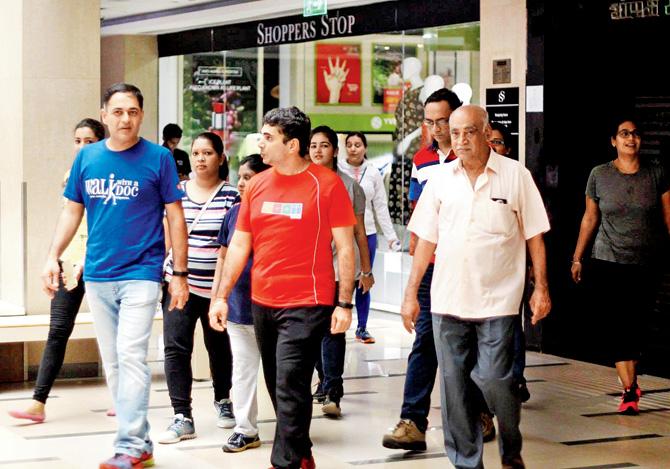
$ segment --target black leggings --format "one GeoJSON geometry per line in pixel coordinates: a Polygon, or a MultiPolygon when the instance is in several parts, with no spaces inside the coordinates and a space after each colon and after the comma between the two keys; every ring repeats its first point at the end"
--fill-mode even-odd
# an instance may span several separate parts
{"type": "Polygon", "coordinates": [[[601,343],[607,359],[614,362],[639,360],[642,354],[646,337],[648,333],[649,317],[656,295],[659,277],[654,267],[631,264],[623,264],[593,259],[590,262],[590,272],[585,272],[591,279],[595,293],[593,308],[597,316],[601,335],[601,343]]]}
{"type": "Polygon", "coordinates": [[[227,331],[221,332],[216,331],[209,326],[208,312],[211,300],[191,293],[184,309],[175,309],[169,312],[170,294],[164,286],[162,303],[163,314],[165,357],[164,367],[170,399],[175,414],[182,414],[186,417],[191,418],[191,402],[192,376],[191,359],[194,343],[194,333],[197,321],[200,320],[203,330],[205,346],[208,352],[210,368],[216,401],[229,398],[232,381],[232,356],[229,337],[227,331]]]}
{"type": "Polygon", "coordinates": [[[40,364],[33,396],[34,400],[45,403],[55,380],[63,364],[67,343],[74,327],[75,319],[80,307],[85,291],[84,281],[80,280],[78,286],[69,291],[65,289],[61,280],[59,288],[51,302],[50,309],[50,326],[47,340],[40,364]]]}

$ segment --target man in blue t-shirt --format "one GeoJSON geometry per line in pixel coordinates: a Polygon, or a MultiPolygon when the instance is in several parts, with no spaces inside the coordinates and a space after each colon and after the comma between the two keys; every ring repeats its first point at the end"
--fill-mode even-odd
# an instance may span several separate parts
{"type": "Polygon", "coordinates": [[[147,412],[151,374],[146,362],[148,343],[159,296],[165,245],[162,221],[164,212],[168,223],[175,268],[170,286],[171,301],[170,308],[182,308],[188,299],[187,272],[187,234],[181,203],[182,193],[177,187],[178,179],[174,161],[168,149],[149,142],[138,136],[143,117],[143,98],[140,90],[133,85],[120,83],[106,90],[103,101],[102,120],[107,125],[110,137],[81,150],[74,161],[64,195],[67,200],[59,219],[42,277],[45,292],[52,298],[62,275],[58,259],[71,240],[86,210],[89,229],[84,274],[89,305],[93,314],[97,338],[109,388],[112,394],[119,427],[115,442],[115,456],[100,464],[100,469],[116,469],[146,466],[153,463],[153,447],[149,435],[147,412]]]}

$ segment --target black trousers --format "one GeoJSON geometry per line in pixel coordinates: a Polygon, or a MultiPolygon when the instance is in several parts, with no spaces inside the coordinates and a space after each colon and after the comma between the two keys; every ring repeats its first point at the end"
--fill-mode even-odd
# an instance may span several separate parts
{"type": "Polygon", "coordinates": [[[330,325],[333,306],[324,306],[285,308],[272,308],[252,303],[252,309],[255,331],[261,355],[266,384],[275,409],[277,421],[271,460],[273,467],[277,469],[298,469],[302,458],[310,458],[312,445],[309,435],[312,413],[311,382],[313,371],[318,355],[321,351],[321,342],[330,325]]]}
{"type": "Polygon", "coordinates": [[[649,319],[656,296],[660,278],[657,267],[652,265],[622,264],[595,259],[590,260],[590,271],[586,272],[594,286],[595,300],[592,306],[594,316],[598,319],[598,347],[604,351],[604,357],[613,362],[640,360],[649,334],[649,319]]]}
{"type": "Polygon", "coordinates": [[[168,311],[171,296],[164,285],[162,302],[163,312],[163,324],[165,355],[164,367],[170,399],[175,415],[180,413],[189,418],[192,418],[191,401],[192,377],[191,359],[194,343],[194,333],[197,321],[201,321],[206,349],[208,353],[214,391],[215,401],[229,397],[232,384],[232,356],[229,337],[227,331],[221,332],[216,331],[209,326],[208,314],[210,299],[191,294],[184,308],[168,311]]]}
{"type": "Polygon", "coordinates": [[[75,319],[80,307],[85,291],[85,286],[83,278],[73,290],[68,291],[64,287],[61,279],[59,288],[51,302],[50,309],[50,325],[47,340],[40,364],[33,396],[34,400],[45,403],[55,380],[63,364],[67,343],[74,327],[75,319]]]}

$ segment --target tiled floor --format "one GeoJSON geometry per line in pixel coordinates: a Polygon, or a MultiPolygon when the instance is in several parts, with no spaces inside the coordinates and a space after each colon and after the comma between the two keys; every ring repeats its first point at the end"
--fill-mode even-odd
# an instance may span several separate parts
{"type": "MultiPolygon", "coordinates": [[[[616,410],[618,385],[612,369],[536,353],[529,353],[526,374],[533,397],[523,408],[524,458],[528,468],[617,468],[638,467],[662,469],[670,467],[670,380],[647,376],[640,377],[640,384],[646,393],[641,402],[641,415],[636,417],[618,416],[616,410]]],[[[427,433],[428,449],[426,453],[409,454],[385,449],[380,445],[382,434],[398,420],[407,357],[413,338],[402,329],[397,316],[374,312],[369,328],[379,341],[374,346],[348,342],[342,419],[329,420],[322,417],[318,406],[314,406],[314,418],[311,431],[318,468],[331,469],[356,466],[397,469],[452,468],[445,456],[440,425],[439,390],[434,391],[430,420],[432,427],[427,433]]],[[[111,402],[102,380],[57,382],[47,407],[47,422],[43,424],[25,424],[7,417],[7,410],[28,404],[31,394],[30,384],[0,388],[0,468],[96,468],[99,461],[109,456],[116,422],[104,413],[111,402]]],[[[157,467],[168,469],[247,468],[267,468],[274,429],[273,411],[263,383],[260,387],[260,434],[264,443],[261,447],[238,454],[224,454],[219,447],[232,431],[216,428],[210,383],[194,383],[193,400],[198,438],[173,445],[155,445],[157,467]]],[[[166,428],[172,414],[160,362],[155,362],[149,415],[154,434],[166,428]]],[[[496,443],[487,443],[485,447],[485,466],[491,468],[500,467],[496,443]]]]}

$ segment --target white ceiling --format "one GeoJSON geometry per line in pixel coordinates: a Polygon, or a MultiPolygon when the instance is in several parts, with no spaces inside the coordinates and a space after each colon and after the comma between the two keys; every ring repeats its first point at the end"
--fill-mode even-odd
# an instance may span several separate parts
{"type": "Polygon", "coordinates": [[[105,20],[136,15],[163,11],[212,2],[212,0],[117,0],[101,0],[101,18],[105,20]]]}
{"type": "MultiPolygon", "coordinates": [[[[122,34],[157,34],[257,20],[291,15],[302,14],[304,1],[300,0],[131,0],[100,0],[102,25],[101,32],[103,36],[122,34]]],[[[328,9],[332,9],[376,3],[383,0],[328,0],[328,9]]]]}

